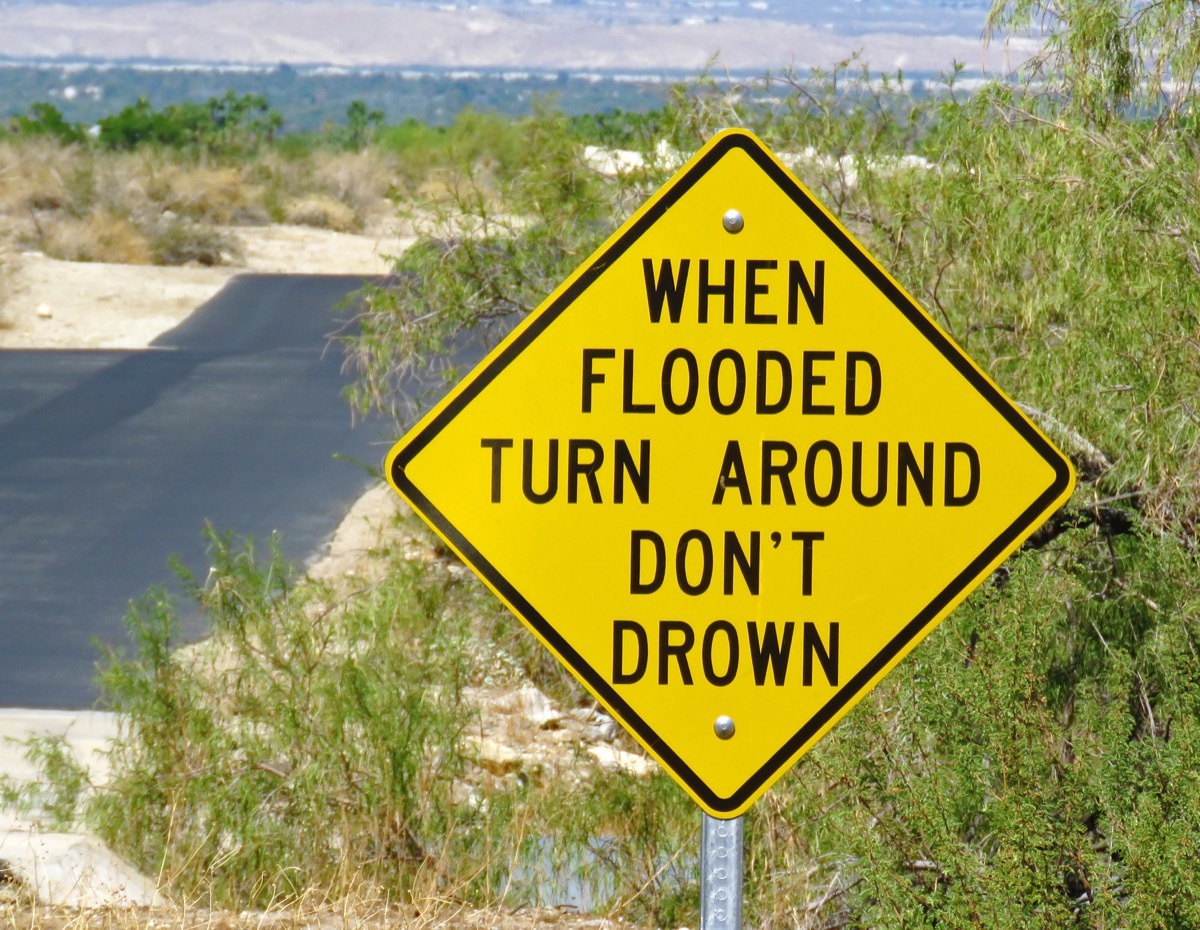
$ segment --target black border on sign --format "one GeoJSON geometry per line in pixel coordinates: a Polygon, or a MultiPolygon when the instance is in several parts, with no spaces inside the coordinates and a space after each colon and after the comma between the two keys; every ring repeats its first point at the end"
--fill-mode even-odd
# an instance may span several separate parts
{"type": "Polygon", "coordinates": [[[495,356],[465,386],[393,459],[391,480],[410,501],[517,612],[618,715],[696,795],[715,812],[734,812],[776,775],[783,765],[845,706],[954,599],[965,592],[999,554],[1037,526],[1034,521],[1071,485],[1070,465],[912,301],[810,197],[748,133],[735,132],[721,138],[666,189],[658,199],[495,356]],[[437,434],[717,163],[734,148],[744,151],[908,320],[1054,470],[1054,480],[1036,500],[927,605],[731,796],[719,797],[533,607],[405,475],[405,467],[437,434]]]}

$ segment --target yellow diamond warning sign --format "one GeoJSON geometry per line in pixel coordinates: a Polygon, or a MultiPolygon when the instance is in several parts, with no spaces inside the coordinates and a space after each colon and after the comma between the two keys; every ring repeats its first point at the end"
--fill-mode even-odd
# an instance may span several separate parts
{"type": "Polygon", "coordinates": [[[740,814],[1071,494],[1074,479],[1069,463],[753,135],[730,130],[714,138],[391,451],[386,474],[404,497],[708,813],[722,818],[740,814]]]}

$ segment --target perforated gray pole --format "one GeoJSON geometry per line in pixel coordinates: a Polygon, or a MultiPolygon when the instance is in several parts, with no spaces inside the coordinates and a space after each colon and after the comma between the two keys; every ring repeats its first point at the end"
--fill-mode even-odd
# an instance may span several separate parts
{"type": "Polygon", "coordinates": [[[741,930],[743,883],[743,819],[739,817],[728,820],[722,820],[703,814],[701,852],[701,930],[741,930]]]}

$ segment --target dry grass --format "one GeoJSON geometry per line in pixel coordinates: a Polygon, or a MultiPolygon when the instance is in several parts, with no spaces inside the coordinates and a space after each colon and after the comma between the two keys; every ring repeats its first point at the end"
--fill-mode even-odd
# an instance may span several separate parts
{"type": "Polygon", "coordinates": [[[151,264],[152,251],[149,239],[134,223],[124,217],[106,210],[100,210],[82,219],[71,216],[58,216],[39,222],[40,234],[37,244],[46,255],[62,260],[137,265],[151,264]]]}
{"type": "Polygon", "coordinates": [[[202,163],[168,152],[113,153],[36,138],[0,141],[0,229],[23,248],[37,249],[59,259],[134,264],[196,262],[207,265],[238,260],[237,242],[215,228],[283,222],[345,232],[358,232],[392,215],[388,198],[397,170],[392,157],[381,152],[322,152],[290,158],[269,149],[238,165],[202,163]]]}
{"type": "Polygon", "coordinates": [[[71,181],[78,173],[86,157],[77,147],[65,146],[42,139],[34,139],[17,144],[10,142],[0,143],[0,210],[7,214],[19,214],[31,211],[56,210],[70,207],[72,199],[71,181]]]}
{"type": "Polygon", "coordinates": [[[379,212],[387,207],[389,195],[395,186],[399,170],[394,158],[374,149],[366,149],[358,152],[318,153],[314,158],[312,177],[315,186],[354,211],[360,225],[369,225],[379,212]]]}
{"type": "Polygon", "coordinates": [[[302,902],[263,911],[223,911],[191,906],[175,906],[151,908],[101,908],[84,910],[42,907],[17,900],[0,900],[0,925],[9,930],[623,930],[631,925],[603,917],[579,915],[569,910],[554,908],[501,908],[475,909],[449,898],[432,897],[397,905],[367,896],[332,902],[302,902]]]}
{"type": "Polygon", "coordinates": [[[285,209],[285,218],[288,223],[309,226],[343,232],[353,232],[362,229],[362,223],[351,207],[326,194],[313,194],[288,203],[285,209]]]}
{"type": "Polygon", "coordinates": [[[142,265],[151,263],[150,247],[146,236],[128,219],[107,211],[100,211],[82,219],[70,216],[54,217],[42,223],[42,235],[38,244],[43,252],[50,257],[68,261],[142,265]]]}
{"type": "Polygon", "coordinates": [[[232,167],[166,165],[155,177],[148,191],[151,201],[161,208],[193,220],[220,225],[248,225],[265,223],[270,219],[262,203],[262,191],[258,187],[248,184],[242,171],[232,167]]]}

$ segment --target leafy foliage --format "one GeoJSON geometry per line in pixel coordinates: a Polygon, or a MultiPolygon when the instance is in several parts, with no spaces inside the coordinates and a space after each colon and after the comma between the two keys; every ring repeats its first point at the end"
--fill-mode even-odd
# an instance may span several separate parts
{"type": "Polygon", "coordinates": [[[67,122],[60,111],[54,105],[44,102],[36,102],[30,106],[26,114],[15,116],[10,122],[10,130],[18,135],[27,136],[49,136],[63,143],[73,143],[82,142],[86,137],[83,129],[76,125],[67,122]]]}
{"type": "Polygon", "coordinates": [[[107,703],[129,722],[124,738],[111,750],[116,777],[107,790],[92,796],[86,817],[100,835],[152,874],[160,874],[187,897],[262,903],[292,896],[309,887],[349,888],[353,881],[396,880],[439,867],[437,838],[453,833],[456,806],[447,794],[465,762],[460,743],[469,718],[461,712],[459,691],[467,679],[464,651],[455,647],[462,628],[442,618],[443,587],[402,566],[384,587],[353,597],[339,608],[317,613],[318,586],[295,587],[292,574],[274,549],[261,558],[251,546],[236,548],[229,537],[210,536],[213,569],[205,586],[181,572],[189,592],[213,622],[213,637],[201,651],[177,652],[177,614],[161,592],[149,595],[132,609],[127,619],[134,655],[111,654],[100,681],[107,703]]]}
{"type": "Polygon", "coordinates": [[[116,150],[130,150],[142,144],[226,154],[252,151],[271,138],[283,123],[278,111],[272,110],[264,97],[252,94],[239,96],[229,90],[224,96],[203,103],[187,102],[169,105],[156,111],[146,97],[141,98],[133,105],[99,120],[99,140],[102,146],[116,150]]]}
{"type": "Polygon", "coordinates": [[[346,146],[353,150],[360,150],[365,147],[375,133],[384,123],[384,114],[382,110],[369,108],[365,101],[356,98],[349,105],[346,112],[346,146]]]}

